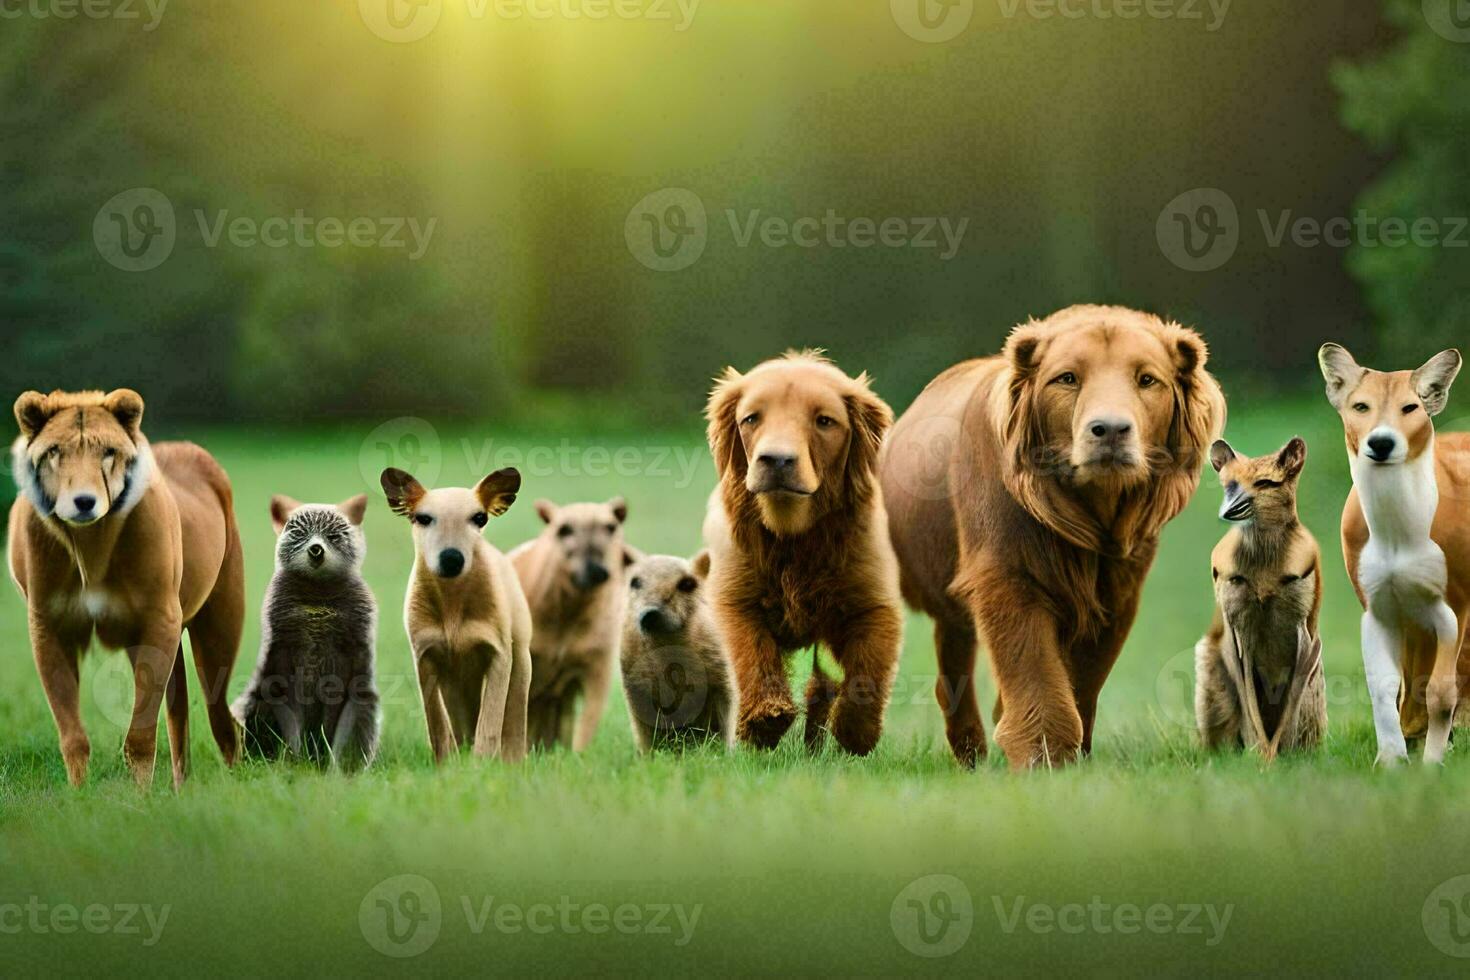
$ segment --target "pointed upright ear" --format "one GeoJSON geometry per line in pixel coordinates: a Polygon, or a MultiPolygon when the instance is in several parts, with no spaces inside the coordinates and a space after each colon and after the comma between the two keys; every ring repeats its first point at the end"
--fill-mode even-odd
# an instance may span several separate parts
{"type": "Polygon", "coordinates": [[[691,562],[691,566],[694,576],[701,581],[707,579],[711,568],[711,555],[708,549],[702,549],[699,553],[695,555],[691,562]]]}
{"type": "Polygon", "coordinates": [[[638,549],[625,543],[623,550],[624,568],[628,568],[644,559],[646,555],[638,549]]]}
{"type": "Polygon", "coordinates": [[[279,535],[288,521],[291,514],[302,506],[300,502],[288,496],[282,495],[275,495],[271,498],[270,509],[272,523],[275,533],[279,535]]]}
{"type": "Polygon", "coordinates": [[[104,398],[103,405],[117,420],[131,438],[136,439],[139,435],[144,406],[142,397],[136,392],[130,389],[123,388],[111,391],[104,398]]]}
{"type": "Polygon", "coordinates": [[[521,476],[515,467],[507,467],[487,475],[475,486],[475,492],[481,505],[490,516],[502,516],[515,501],[521,484],[521,476]]]}
{"type": "Polygon", "coordinates": [[[849,450],[849,487],[863,486],[862,481],[870,481],[876,472],[878,457],[884,436],[893,423],[893,413],[889,406],[871,390],[869,376],[865,372],[855,379],[855,389],[845,397],[852,432],[849,450]]]}
{"type": "Polygon", "coordinates": [[[390,508],[395,513],[401,516],[411,516],[413,510],[426,492],[424,488],[412,475],[400,469],[390,467],[384,470],[380,477],[380,482],[390,508]]]}
{"type": "Polygon", "coordinates": [[[1227,464],[1236,459],[1237,455],[1231,446],[1224,439],[1214,441],[1210,450],[1210,462],[1216,472],[1220,472],[1227,464]]]}
{"type": "Polygon", "coordinates": [[[1436,355],[1412,374],[1412,385],[1423,402],[1426,412],[1431,416],[1437,415],[1445,408],[1450,387],[1460,370],[1462,363],[1460,352],[1454,348],[1436,355]]]}
{"type": "Polygon", "coordinates": [[[46,396],[37,391],[27,391],[18,398],[14,406],[14,414],[21,434],[27,442],[35,438],[45,426],[54,413],[48,408],[46,396]]]}
{"type": "Polygon", "coordinates": [[[623,497],[618,496],[607,501],[607,505],[612,511],[618,523],[621,524],[625,522],[627,514],[627,506],[623,497]]]}
{"type": "Polygon", "coordinates": [[[1344,402],[1348,396],[1358,385],[1366,371],[1343,346],[1333,343],[1326,343],[1319,350],[1318,358],[1321,371],[1326,382],[1326,391],[1328,399],[1334,408],[1340,411],[1344,402]]]}
{"type": "Polygon", "coordinates": [[[558,509],[554,503],[544,498],[535,501],[533,505],[538,515],[543,522],[549,525],[554,522],[558,509]]]}
{"type": "Polygon", "coordinates": [[[744,479],[747,464],[742,443],[739,435],[736,409],[743,390],[744,377],[732,367],[727,367],[722,375],[717,379],[709,397],[706,409],[708,443],[720,478],[744,479]]]}
{"type": "Polygon", "coordinates": [[[367,494],[359,494],[339,504],[338,508],[347,518],[352,525],[361,527],[368,502],[367,494]]]}
{"type": "Polygon", "coordinates": [[[1288,479],[1294,478],[1299,475],[1305,464],[1307,453],[1307,447],[1305,441],[1300,437],[1294,437],[1280,451],[1277,458],[1277,464],[1284,472],[1288,479]]]}

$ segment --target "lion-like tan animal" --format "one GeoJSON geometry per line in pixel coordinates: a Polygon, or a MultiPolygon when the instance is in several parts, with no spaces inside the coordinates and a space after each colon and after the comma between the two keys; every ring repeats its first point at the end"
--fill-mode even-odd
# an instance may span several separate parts
{"type": "Polygon", "coordinates": [[[1197,488],[1204,453],[1224,424],[1225,406],[1219,387],[1205,369],[1208,350],[1196,331],[1121,307],[1079,306],[1015,328],[1000,356],[962,362],[936,377],[897,423],[886,447],[880,475],[906,600],[933,618],[940,675],[936,687],[953,753],[970,766],[987,750],[973,683],[978,633],[987,641],[998,690],[995,737],[1013,769],[1067,761],[1091,749],[1098,695],[1128,635],[1163,526],[1181,511],[1197,488]]]}
{"type": "Polygon", "coordinates": [[[148,786],[153,776],[159,708],[165,696],[174,785],[179,787],[188,772],[187,695],[181,633],[187,627],[214,737],[228,765],[236,759],[239,737],[227,702],[227,685],[238,649],[244,616],[243,562],[228,476],[206,451],[190,443],[162,443],[152,448],[140,429],[144,403],[135,391],[120,389],[107,393],[26,392],[14,404],[20,435],[13,447],[13,471],[22,492],[10,512],[9,553],[12,576],[28,604],[31,641],[40,678],[56,723],[68,776],[75,786],[84,782],[91,748],[80,715],[79,660],[94,635],[104,648],[127,650],[134,673],[135,700],[124,750],[136,782],[148,786]]]}

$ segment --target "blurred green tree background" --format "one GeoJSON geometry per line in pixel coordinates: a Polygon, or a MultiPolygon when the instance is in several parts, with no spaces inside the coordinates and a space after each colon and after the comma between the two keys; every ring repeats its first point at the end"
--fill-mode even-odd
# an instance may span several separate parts
{"type": "Polygon", "coordinates": [[[0,371],[5,389],[134,386],[145,394],[154,418],[177,420],[317,420],[405,413],[536,421],[549,416],[694,425],[710,378],[726,363],[745,366],[792,345],[826,346],[845,367],[874,371],[880,391],[900,407],[947,364],[996,350],[1011,324],[1080,301],[1124,302],[1199,325],[1236,392],[1315,385],[1314,349],[1330,336],[1373,356],[1414,359],[1453,341],[1470,299],[1466,250],[1273,246],[1264,226],[1284,215],[1322,220],[1364,209],[1407,217],[1469,215],[1470,47],[1434,32],[1416,1],[1235,2],[1217,24],[1208,4],[1187,4],[1204,18],[1037,17],[1026,4],[976,2],[967,29],[944,43],[923,43],[899,27],[901,0],[835,4],[825,0],[708,1],[672,19],[502,16],[493,5],[446,0],[428,37],[399,44],[368,29],[367,2],[218,4],[173,0],[151,31],[143,20],[19,16],[0,22],[0,214],[0,371]],[[788,222],[831,212],[846,220],[927,217],[969,224],[952,260],[937,249],[744,244],[733,226],[774,215],[788,222]],[[675,273],[646,268],[625,244],[624,224],[637,201],[666,186],[693,190],[708,212],[708,245],[696,264],[675,273]],[[413,219],[434,232],[420,257],[409,248],[210,242],[218,222],[300,215],[319,221],[413,219]],[[1161,210],[1183,191],[1221,188],[1239,208],[1239,248],[1221,269],[1191,273],[1170,262],[1155,232],[1161,210]],[[154,187],[173,205],[178,241],[163,264],[139,273],[113,267],[93,240],[99,209],[119,192],[154,187]]]}

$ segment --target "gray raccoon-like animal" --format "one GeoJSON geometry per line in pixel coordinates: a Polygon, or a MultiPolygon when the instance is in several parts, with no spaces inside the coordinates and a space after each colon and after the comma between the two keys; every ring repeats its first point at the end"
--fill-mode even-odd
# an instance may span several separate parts
{"type": "Polygon", "coordinates": [[[377,605],[360,573],[366,543],[360,527],[368,499],[364,494],[338,505],[301,504],[280,495],[272,499],[271,511],[278,538],[275,571],[263,602],[261,652],[250,684],[232,708],[243,729],[246,753],[271,760],[286,754],[354,771],[370,764],[377,750],[380,706],[374,676],[377,605]]]}

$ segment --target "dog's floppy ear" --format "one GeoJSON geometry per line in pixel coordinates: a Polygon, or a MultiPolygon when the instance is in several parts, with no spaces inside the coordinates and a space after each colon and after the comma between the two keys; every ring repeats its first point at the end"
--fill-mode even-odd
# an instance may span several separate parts
{"type": "Polygon", "coordinates": [[[278,494],[273,496],[270,503],[270,510],[273,528],[277,536],[281,533],[291,514],[302,506],[300,502],[288,496],[278,494]]]}
{"type": "Polygon", "coordinates": [[[708,442],[720,479],[725,478],[728,474],[743,480],[746,469],[744,449],[739,436],[736,409],[743,390],[743,376],[732,367],[727,367],[712,389],[706,408],[708,442]]]}
{"type": "Polygon", "coordinates": [[[104,397],[103,405],[117,420],[131,438],[136,439],[139,435],[144,406],[142,396],[130,389],[123,388],[113,390],[104,397]]]}
{"type": "Polygon", "coordinates": [[[607,501],[607,505],[611,510],[619,524],[625,523],[627,514],[627,506],[624,498],[619,495],[607,501]]]}
{"type": "Polygon", "coordinates": [[[1170,323],[1166,328],[1166,340],[1173,349],[1177,371],[1175,416],[1171,428],[1169,450],[1178,468],[1193,474],[1194,484],[1189,491],[1191,495],[1197,483],[1201,456],[1224,429],[1226,418],[1226,405],[1222,389],[1207,370],[1208,348],[1200,334],[1193,329],[1170,323]]]}
{"type": "Polygon", "coordinates": [[[361,526],[368,502],[367,494],[359,494],[339,504],[338,508],[354,526],[361,526]]]}
{"type": "Polygon", "coordinates": [[[1411,379],[1415,391],[1423,402],[1426,412],[1431,416],[1437,415],[1444,409],[1450,387],[1460,370],[1462,363],[1460,352],[1454,348],[1439,353],[1414,372],[1411,379]]]}
{"type": "Polygon", "coordinates": [[[1307,454],[1307,447],[1305,441],[1299,436],[1291,439],[1280,451],[1277,457],[1277,465],[1281,467],[1288,479],[1297,477],[1304,467],[1307,454]]]}
{"type": "Polygon", "coordinates": [[[35,438],[50,420],[54,412],[48,404],[47,397],[38,391],[27,391],[18,397],[14,405],[14,414],[21,434],[27,442],[35,438]]]}
{"type": "Polygon", "coordinates": [[[873,479],[883,438],[893,423],[893,411],[871,388],[869,376],[864,372],[854,380],[854,389],[844,397],[852,430],[848,459],[849,487],[862,487],[873,479]]]}
{"type": "Polygon", "coordinates": [[[426,492],[424,488],[412,475],[400,469],[390,467],[384,470],[380,477],[380,482],[390,508],[395,513],[401,516],[410,516],[414,508],[426,492]]]}
{"type": "Polygon", "coordinates": [[[475,492],[482,507],[492,516],[502,516],[515,501],[521,484],[521,477],[518,470],[513,467],[507,467],[487,475],[475,486],[475,492]]]}
{"type": "Polygon", "coordinates": [[[1215,471],[1219,472],[1230,462],[1237,458],[1237,454],[1225,439],[1215,440],[1211,447],[1210,454],[1211,464],[1215,471]]]}
{"type": "Polygon", "coordinates": [[[1048,340],[1049,331],[1045,325],[1035,321],[1016,326],[1009,335],[1004,350],[1004,355],[1009,363],[1015,376],[1028,379],[1038,368],[1048,340]]]}
{"type": "Polygon", "coordinates": [[[696,578],[702,581],[708,578],[711,567],[711,552],[706,548],[701,550],[691,561],[692,572],[696,578]]]}
{"type": "Polygon", "coordinates": [[[1320,368],[1326,383],[1326,394],[1331,405],[1340,411],[1347,396],[1355,389],[1367,370],[1359,365],[1345,347],[1334,343],[1326,343],[1319,349],[1318,358],[1320,368]]]}
{"type": "Polygon", "coordinates": [[[549,525],[554,522],[558,508],[554,503],[549,500],[543,498],[535,501],[533,505],[538,515],[543,522],[549,525]]]}

